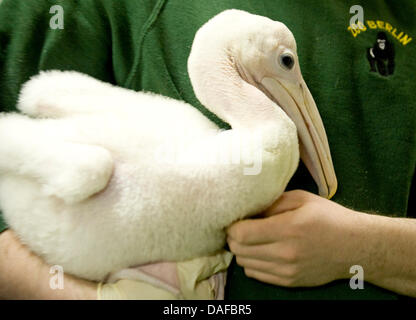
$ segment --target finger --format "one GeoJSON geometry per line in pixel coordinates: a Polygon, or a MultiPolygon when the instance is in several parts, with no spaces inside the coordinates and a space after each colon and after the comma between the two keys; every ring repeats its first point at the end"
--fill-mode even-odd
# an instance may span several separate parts
{"type": "Polygon", "coordinates": [[[279,233],[279,229],[281,229],[277,225],[280,221],[275,221],[274,216],[270,218],[256,219],[248,219],[236,222],[230,226],[227,230],[228,238],[232,239],[242,244],[249,245],[253,245],[267,243],[271,243],[276,241],[280,238],[279,233]]]}
{"type": "Polygon", "coordinates": [[[245,268],[244,271],[247,277],[249,277],[260,281],[263,282],[275,285],[288,286],[288,282],[287,279],[271,274],[256,270],[247,268],[245,268]]]}
{"type": "Polygon", "coordinates": [[[237,256],[236,261],[238,265],[246,269],[250,269],[277,276],[283,279],[287,279],[293,276],[294,267],[291,264],[274,261],[267,261],[237,256]]]}
{"type": "Polygon", "coordinates": [[[241,220],[233,224],[227,228],[227,234],[229,239],[232,239],[244,245],[257,245],[271,243],[286,239],[287,235],[287,228],[291,225],[295,210],[289,211],[268,217],[262,218],[241,220]]]}
{"type": "Polygon", "coordinates": [[[274,261],[267,261],[256,259],[240,256],[236,256],[236,263],[240,266],[246,268],[264,272],[274,274],[276,274],[275,269],[278,269],[278,264],[274,261]]]}
{"type": "Polygon", "coordinates": [[[258,245],[254,246],[249,246],[241,244],[231,239],[228,239],[228,244],[231,252],[237,256],[243,258],[256,259],[265,261],[284,262],[291,259],[286,259],[286,256],[291,257],[285,253],[280,247],[278,243],[274,243],[258,245]]]}
{"type": "Polygon", "coordinates": [[[262,216],[267,217],[288,211],[292,211],[298,209],[304,203],[313,195],[308,192],[301,190],[294,190],[292,191],[284,192],[279,198],[279,199],[272,204],[265,212],[263,212],[262,216]]]}

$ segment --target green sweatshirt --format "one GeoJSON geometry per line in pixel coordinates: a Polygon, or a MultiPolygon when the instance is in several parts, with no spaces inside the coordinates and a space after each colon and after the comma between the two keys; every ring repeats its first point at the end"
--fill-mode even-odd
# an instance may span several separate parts
{"type": "MultiPolygon", "coordinates": [[[[201,105],[195,97],[187,73],[187,59],[195,33],[207,20],[225,9],[235,8],[266,16],[285,23],[295,35],[303,76],[314,97],[326,128],[340,189],[332,200],[356,210],[392,216],[412,216],[408,209],[413,179],[416,159],[416,99],[412,96],[416,91],[416,10],[412,0],[398,1],[355,0],[351,1],[235,0],[55,0],[3,0],[0,6],[0,111],[15,111],[16,100],[22,84],[41,70],[55,69],[80,71],[102,80],[127,88],[151,91],[188,102],[225,129],[229,127],[201,105]],[[364,10],[364,20],[350,27],[350,6],[360,4],[364,10]],[[50,8],[57,4],[63,7],[63,24],[59,26],[59,8],[50,8]],[[378,50],[380,41],[386,50],[378,50]]],[[[234,264],[230,268],[226,291],[228,299],[395,299],[398,295],[367,283],[364,290],[351,290],[348,280],[336,281],[322,287],[289,289],[265,284],[245,277],[241,268],[234,264]]],[[[316,186],[302,163],[287,189],[299,188],[316,192],[316,186]]],[[[6,227],[0,222],[1,231],[6,227]]]]}

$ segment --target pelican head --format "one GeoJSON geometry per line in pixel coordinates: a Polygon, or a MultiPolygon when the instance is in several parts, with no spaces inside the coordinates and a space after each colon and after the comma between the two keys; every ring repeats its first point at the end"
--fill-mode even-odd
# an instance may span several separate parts
{"type": "Polygon", "coordinates": [[[317,184],[321,196],[331,198],[336,192],[337,182],[327,138],[323,124],[314,100],[301,74],[294,36],[284,24],[264,17],[237,10],[227,10],[217,15],[200,28],[196,34],[188,61],[188,70],[195,93],[201,103],[233,127],[249,127],[273,120],[272,111],[280,107],[294,123],[298,133],[301,157],[317,184]]]}

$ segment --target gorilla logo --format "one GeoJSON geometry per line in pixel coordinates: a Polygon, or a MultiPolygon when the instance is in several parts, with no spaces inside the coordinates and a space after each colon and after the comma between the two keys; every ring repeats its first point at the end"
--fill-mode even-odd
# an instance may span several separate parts
{"type": "Polygon", "coordinates": [[[386,34],[383,32],[378,32],[376,42],[372,48],[367,48],[367,58],[370,64],[370,72],[376,72],[378,71],[380,75],[385,76],[392,75],[394,71],[395,66],[394,61],[394,50],[393,45],[387,38],[386,34]]]}

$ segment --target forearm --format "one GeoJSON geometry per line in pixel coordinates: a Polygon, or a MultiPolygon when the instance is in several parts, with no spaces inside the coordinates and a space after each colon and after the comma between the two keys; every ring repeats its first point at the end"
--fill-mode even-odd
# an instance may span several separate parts
{"type": "Polygon", "coordinates": [[[362,266],[364,270],[364,279],[369,282],[401,294],[416,297],[416,219],[394,218],[368,214],[358,213],[353,218],[355,227],[349,231],[349,239],[353,245],[349,246],[350,250],[350,264],[357,264],[362,266]]]}
{"type": "Polygon", "coordinates": [[[24,246],[19,241],[10,229],[0,234],[0,299],[96,299],[96,284],[75,278],[69,275],[64,275],[64,289],[51,289],[50,284],[51,274],[49,273],[50,267],[38,257],[32,253],[24,246]]]}

